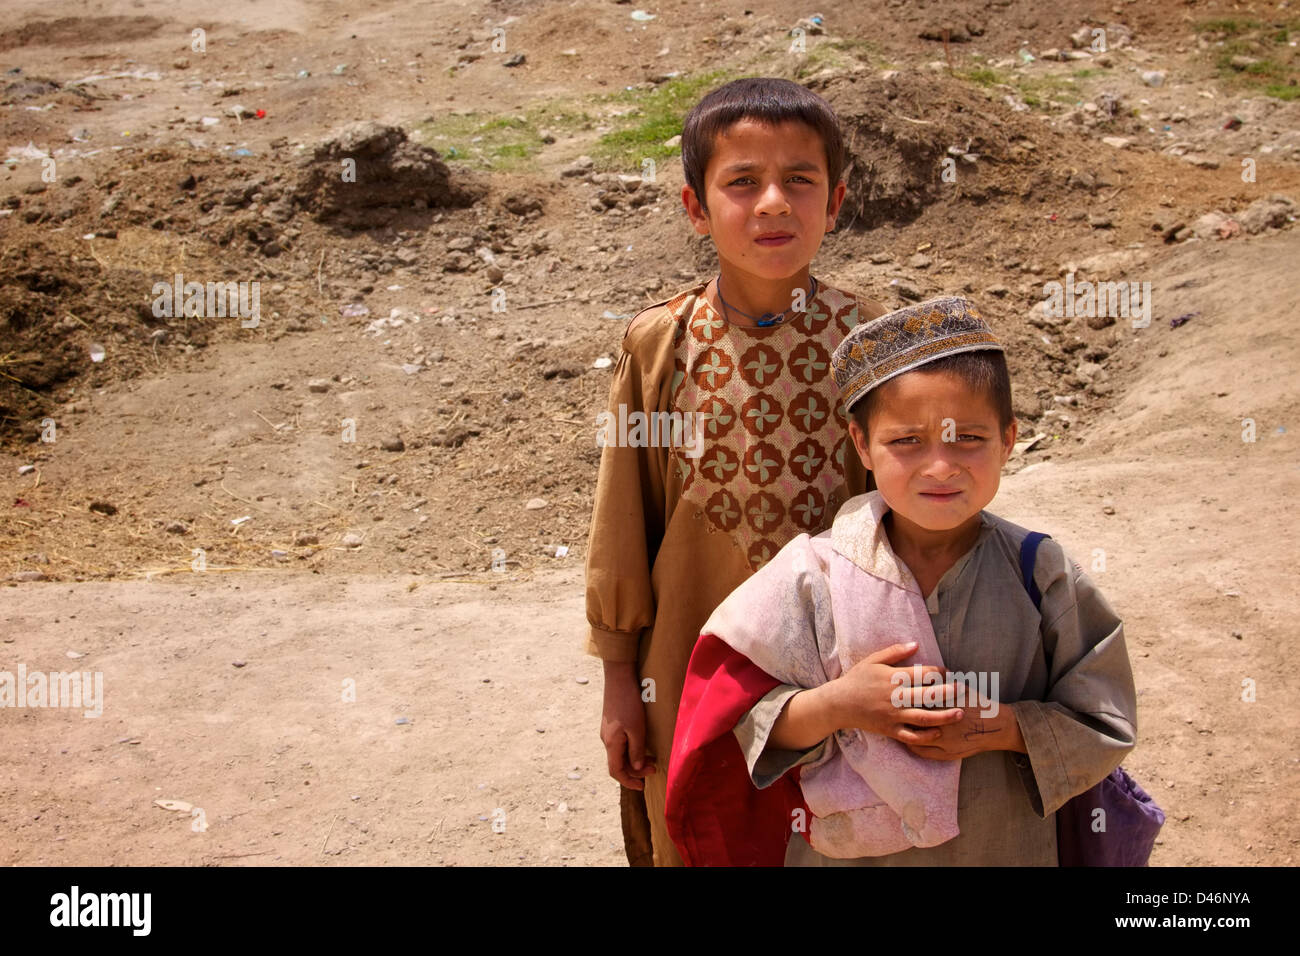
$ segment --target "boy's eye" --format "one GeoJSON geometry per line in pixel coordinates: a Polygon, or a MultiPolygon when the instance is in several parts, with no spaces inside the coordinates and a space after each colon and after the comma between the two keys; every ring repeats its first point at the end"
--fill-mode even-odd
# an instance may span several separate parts
{"type": "MultiPolygon", "coordinates": [[[[966,433],[962,433],[957,436],[957,441],[968,440],[972,440],[976,442],[982,442],[986,440],[983,436],[966,433]]],[[[917,441],[914,435],[891,440],[890,444],[913,443],[917,441]]]]}
{"type": "MultiPolygon", "coordinates": [[[[731,181],[727,184],[730,186],[746,184],[753,184],[754,181],[752,177],[744,176],[731,181]]],[[[790,177],[791,182],[797,180],[805,184],[811,184],[812,180],[800,174],[795,174],[790,177]]]]}

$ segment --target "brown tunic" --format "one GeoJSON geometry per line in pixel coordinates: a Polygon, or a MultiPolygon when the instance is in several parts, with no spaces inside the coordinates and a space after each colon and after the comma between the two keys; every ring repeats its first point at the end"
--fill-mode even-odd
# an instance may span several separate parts
{"type": "MultiPolygon", "coordinates": [[[[658,772],[646,780],[645,798],[656,865],[680,863],[663,822],[668,757],[686,668],[701,627],[718,604],[796,534],[827,529],[840,504],[867,489],[867,476],[853,450],[830,370],[830,354],[853,326],[884,313],[878,304],[821,284],[805,310],[768,329],[731,325],[706,301],[702,284],[639,313],[629,325],[611,386],[608,409],[612,423],[628,422],[633,412],[701,413],[703,443],[692,449],[686,441],[628,447],[636,432],[627,427],[626,444],[608,443],[602,452],[587,556],[588,653],[613,661],[636,661],[646,700],[647,749],[657,757],[658,772]]],[[[662,430],[651,426],[644,437],[654,443],[662,430]]]]}

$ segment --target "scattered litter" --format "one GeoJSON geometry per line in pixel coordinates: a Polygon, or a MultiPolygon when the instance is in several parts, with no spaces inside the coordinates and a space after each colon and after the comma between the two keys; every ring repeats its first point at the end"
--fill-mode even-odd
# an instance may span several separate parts
{"type": "Polygon", "coordinates": [[[33,142],[30,141],[26,147],[10,147],[7,151],[7,157],[18,160],[27,160],[31,159],[38,160],[49,158],[49,154],[34,146],[33,142]]]}
{"type": "Polygon", "coordinates": [[[347,68],[347,64],[339,64],[331,71],[333,75],[344,75],[347,68]]]}
{"type": "Polygon", "coordinates": [[[264,119],[267,114],[265,109],[257,109],[254,114],[257,119],[264,119]]]}
{"type": "Polygon", "coordinates": [[[566,557],[569,551],[569,547],[564,545],[560,545],[555,547],[554,557],[559,558],[566,557]]]}
{"type": "Polygon", "coordinates": [[[360,303],[351,303],[340,307],[339,311],[341,316],[346,317],[362,317],[370,314],[368,307],[360,303]]]}
{"type": "MultiPolygon", "coordinates": [[[[190,803],[178,800],[160,798],[154,801],[155,805],[165,810],[189,814],[194,807],[190,803]]],[[[134,741],[125,741],[128,742],[136,742],[134,741]]]]}
{"type": "Polygon", "coordinates": [[[251,519],[251,516],[246,515],[235,519],[232,519],[231,523],[236,526],[239,526],[251,519]]]}
{"type": "Polygon", "coordinates": [[[602,317],[607,319],[618,320],[625,320],[631,318],[631,314],[620,314],[607,309],[603,313],[602,317]]]}
{"type": "Polygon", "coordinates": [[[571,772],[566,775],[567,779],[572,780],[579,780],[583,777],[579,772],[571,772]]]}
{"type": "Polygon", "coordinates": [[[1241,119],[1235,116],[1231,116],[1224,124],[1222,128],[1226,130],[1234,130],[1239,129],[1242,125],[1241,119]]]}
{"type": "Polygon", "coordinates": [[[1190,312],[1179,316],[1170,320],[1170,326],[1172,330],[1188,322],[1190,319],[1199,314],[1199,312],[1190,312]]]}
{"type": "Polygon", "coordinates": [[[585,677],[579,677],[575,679],[578,684],[584,685],[589,683],[589,679],[585,677]]]}
{"type": "Polygon", "coordinates": [[[155,81],[161,80],[161,75],[157,72],[140,70],[121,72],[88,76],[65,84],[66,87],[74,87],[109,79],[131,79],[155,81]]]}
{"type": "Polygon", "coordinates": [[[23,465],[18,467],[18,476],[23,476],[34,472],[36,469],[34,465],[23,465]]]}
{"type": "Polygon", "coordinates": [[[416,374],[422,370],[423,366],[419,364],[407,363],[401,366],[402,370],[408,375],[412,375],[416,374]]]}
{"type": "Polygon", "coordinates": [[[104,347],[98,344],[91,344],[89,352],[92,362],[96,363],[100,363],[104,360],[106,353],[104,347]]]}
{"type": "Polygon", "coordinates": [[[247,661],[242,659],[238,659],[231,662],[232,666],[236,668],[241,668],[246,667],[247,661]]]}
{"type": "Polygon", "coordinates": [[[598,369],[606,369],[612,367],[614,363],[613,359],[607,356],[600,356],[593,363],[593,368],[598,369]]]}
{"type": "Polygon", "coordinates": [[[221,119],[218,117],[205,116],[200,119],[201,125],[209,127],[221,124],[221,119]]]}
{"type": "Polygon", "coordinates": [[[1021,454],[1030,450],[1043,439],[1047,437],[1046,433],[1039,433],[1026,440],[1016,442],[1014,449],[1014,453],[1021,454]]]}
{"type": "Polygon", "coordinates": [[[233,155],[239,157],[250,157],[254,155],[252,151],[246,148],[239,148],[233,151],[233,155]]]}
{"type": "Polygon", "coordinates": [[[395,719],[395,725],[406,725],[410,723],[409,718],[405,717],[400,717],[395,719]]]}
{"type": "Polygon", "coordinates": [[[70,659],[74,660],[84,658],[86,655],[83,653],[71,650],[66,651],[66,656],[70,659]]]}
{"type": "Polygon", "coordinates": [[[656,18],[656,15],[638,9],[633,11],[630,15],[634,21],[643,22],[647,22],[656,18]]]}

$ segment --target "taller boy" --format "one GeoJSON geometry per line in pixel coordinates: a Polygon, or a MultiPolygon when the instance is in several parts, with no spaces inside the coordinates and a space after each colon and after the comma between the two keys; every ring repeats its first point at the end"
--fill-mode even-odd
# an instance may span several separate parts
{"type": "Polygon", "coordinates": [[[831,376],[830,354],[853,326],[884,313],[883,306],[818,283],[808,265],[833,226],[844,198],[844,147],[837,120],[826,101],[791,81],[748,77],[712,91],[688,113],[682,135],[683,203],[697,233],[712,236],[721,275],[640,312],[628,325],[611,388],[608,409],[617,421],[641,411],[652,421],[671,421],[654,412],[698,416],[704,443],[662,442],[632,430],[624,445],[607,444],[602,453],[587,557],[588,652],[603,659],[605,682],[601,732],[611,776],[619,781],[625,846],[631,865],[681,865],[664,821],[667,764],[686,667],[701,628],[715,607],[794,536],[827,529],[841,502],[868,489],[866,473],[847,441],[846,419],[831,376]]]}

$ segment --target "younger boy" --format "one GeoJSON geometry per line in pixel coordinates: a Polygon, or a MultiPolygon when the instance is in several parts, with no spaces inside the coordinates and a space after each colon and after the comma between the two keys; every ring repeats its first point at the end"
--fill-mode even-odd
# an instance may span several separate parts
{"type": "Polygon", "coordinates": [[[837,349],[832,360],[856,452],[878,488],[845,503],[826,534],[800,535],[721,604],[705,625],[683,691],[668,788],[668,826],[687,862],[807,865],[1057,865],[1055,810],[1109,775],[1135,743],[1135,693],[1120,620],[1080,567],[1051,539],[1042,540],[1031,575],[1042,601],[1037,609],[1020,573],[1020,546],[1028,531],[982,510],[993,498],[1017,434],[1003,349],[974,308],[953,297],[912,306],[859,326],[837,349]],[[960,671],[978,694],[951,682],[937,710],[931,680],[960,671]]]}
{"type": "Polygon", "coordinates": [[[604,659],[605,683],[601,732],[611,776],[619,781],[624,838],[631,864],[680,864],[664,822],[667,762],[687,663],[701,627],[718,603],[797,534],[822,532],[841,502],[866,489],[865,474],[848,444],[830,370],[831,351],[859,320],[880,315],[884,308],[815,280],[808,269],[845,196],[843,143],[835,116],[823,99],[787,79],[749,78],[727,84],[707,95],[687,116],[682,136],[683,202],[696,232],[711,237],[717,250],[720,275],[639,313],[628,326],[610,390],[607,423],[628,423],[605,428],[587,559],[588,652],[604,659]],[[663,441],[673,424],[691,427],[690,440],[663,441]]]}

